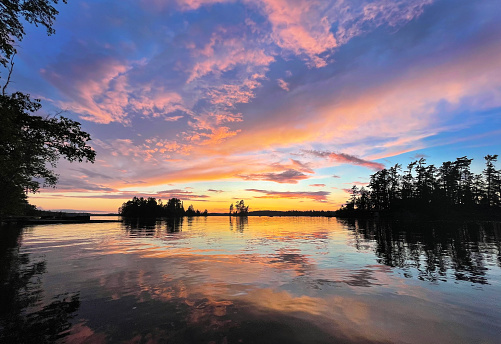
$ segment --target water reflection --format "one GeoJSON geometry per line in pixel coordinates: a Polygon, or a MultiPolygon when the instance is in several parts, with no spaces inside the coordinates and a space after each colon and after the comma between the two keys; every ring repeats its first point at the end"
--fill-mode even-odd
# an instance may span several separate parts
{"type": "Polygon", "coordinates": [[[0,342],[41,342],[54,340],[69,343],[306,343],[441,342],[495,342],[501,329],[499,238],[499,226],[492,224],[469,225],[421,224],[381,223],[320,218],[197,217],[164,221],[126,221],[122,224],[115,223],[82,225],[38,226],[8,238],[0,237],[0,260],[9,262],[0,269],[2,293],[1,315],[0,342]],[[36,334],[31,341],[23,337],[28,332],[36,334]],[[15,323],[21,324],[16,331],[15,323]]]}
{"type": "MultiPolygon", "coordinates": [[[[180,232],[182,229],[184,218],[185,217],[180,217],[178,218],[167,218],[165,221],[166,231],[169,233],[180,232]]],[[[188,218],[190,221],[194,221],[192,217],[188,218]]]]}
{"type": "Polygon", "coordinates": [[[51,343],[68,335],[71,325],[70,321],[80,306],[79,293],[66,293],[53,297],[50,303],[45,303],[43,299],[44,289],[42,283],[42,275],[47,272],[47,261],[41,257],[34,258],[30,254],[21,252],[18,247],[22,241],[22,228],[15,226],[5,226],[0,228],[0,343],[51,343]]]}
{"type": "MultiPolygon", "coordinates": [[[[139,237],[153,237],[161,235],[163,230],[167,233],[172,233],[181,232],[182,230],[184,218],[181,217],[177,218],[151,219],[142,219],[138,218],[128,219],[124,219],[122,223],[122,228],[132,236],[139,237]]],[[[188,218],[188,225],[192,224],[192,218],[188,218]]]]}
{"type": "Polygon", "coordinates": [[[501,268],[500,244],[501,240],[501,227],[499,223],[493,222],[471,223],[448,223],[444,222],[408,223],[362,220],[355,220],[342,220],[355,235],[355,246],[359,249],[367,249],[375,241],[374,250],[378,258],[378,262],[391,267],[397,267],[403,270],[406,277],[412,277],[416,274],[418,279],[433,282],[445,281],[448,279],[452,279],[479,284],[485,284],[489,283],[486,273],[489,266],[496,265],[501,268]]]}
{"type": "Polygon", "coordinates": [[[235,231],[242,233],[248,226],[248,217],[246,216],[229,216],[229,220],[230,230],[235,231]]]}

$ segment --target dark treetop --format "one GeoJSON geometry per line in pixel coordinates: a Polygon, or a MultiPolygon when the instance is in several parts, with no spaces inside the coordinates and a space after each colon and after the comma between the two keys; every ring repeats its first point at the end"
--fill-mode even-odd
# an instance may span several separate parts
{"type": "Polygon", "coordinates": [[[370,176],[370,182],[368,188],[352,186],[351,197],[347,204],[337,212],[337,216],[363,216],[372,214],[376,212],[383,214],[406,214],[413,213],[426,214],[436,217],[450,216],[473,217],[498,217],[501,213],[501,171],[495,168],[494,163],[497,159],[498,155],[486,155],[485,160],[486,166],[481,174],[475,174],[470,171],[471,160],[464,156],[452,161],[443,162],[441,166],[427,165],[426,160],[422,158],[409,164],[406,170],[402,171],[401,165],[398,164],[388,169],[381,170],[370,176]]]}

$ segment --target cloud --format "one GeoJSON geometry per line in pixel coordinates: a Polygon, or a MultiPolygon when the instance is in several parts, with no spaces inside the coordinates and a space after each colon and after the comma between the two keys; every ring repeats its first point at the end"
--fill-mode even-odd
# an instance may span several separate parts
{"type": "Polygon", "coordinates": [[[268,172],[270,173],[260,173],[246,174],[248,175],[243,174],[238,176],[246,180],[256,180],[271,181],[279,183],[297,184],[301,180],[308,179],[309,176],[299,171],[292,169],[291,169],[278,173],[268,172]]]}
{"type": "Polygon", "coordinates": [[[240,65],[252,67],[267,67],[270,63],[274,61],[274,57],[265,53],[264,49],[257,48],[253,49],[249,46],[244,46],[242,39],[225,36],[224,30],[214,33],[209,43],[199,50],[193,50],[193,54],[197,61],[192,67],[188,77],[186,81],[188,84],[209,74],[218,76],[227,71],[232,70],[240,65]]]}
{"type": "Polygon", "coordinates": [[[346,184],[360,186],[366,186],[370,183],[368,182],[362,182],[358,181],[354,181],[349,183],[343,183],[346,184]]]}
{"type": "Polygon", "coordinates": [[[223,190],[209,189],[206,191],[217,193],[223,193],[224,191],[223,190]]]}
{"type": "MultiPolygon", "coordinates": [[[[127,114],[122,106],[123,102],[127,103],[127,93],[126,89],[128,86],[126,74],[132,67],[130,63],[114,57],[104,57],[87,52],[84,56],[72,57],[71,62],[58,61],[41,70],[41,74],[61,92],[68,100],[57,101],[58,107],[79,113],[82,119],[105,124],[115,121],[124,123],[128,121],[127,114]]],[[[81,52],[90,47],[77,46],[72,48],[81,52]]]]}
{"type": "Polygon", "coordinates": [[[98,178],[107,180],[111,180],[115,178],[115,177],[110,176],[103,173],[92,171],[86,168],[83,168],[81,167],[73,170],[83,173],[86,176],[84,177],[93,178],[98,178]]]}
{"type": "Polygon", "coordinates": [[[255,189],[247,189],[244,191],[250,191],[265,194],[262,196],[256,196],[256,198],[269,198],[276,199],[274,198],[304,199],[309,199],[320,202],[324,202],[327,200],[327,196],[330,195],[330,192],[324,191],[317,191],[313,192],[305,191],[274,191],[255,189]]]}
{"type": "Polygon", "coordinates": [[[282,79],[277,79],[277,84],[278,82],[279,87],[288,92],[290,91],[289,86],[289,84],[282,79]]]}
{"type": "Polygon", "coordinates": [[[312,67],[324,67],[327,63],[326,59],[322,54],[328,52],[337,46],[336,40],[330,30],[331,24],[328,18],[321,13],[329,6],[327,2],[313,2],[305,0],[296,1],[280,0],[261,0],[258,4],[267,17],[271,25],[272,29],[271,37],[276,45],[285,50],[304,57],[312,67]]]}
{"type": "MultiPolygon", "coordinates": [[[[259,0],[253,1],[191,0],[172,2],[145,0],[138,3],[126,2],[114,11],[105,10],[109,4],[85,6],[84,16],[70,8],[58,18],[67,20],[67,35],[52,37],[45,57],[37,53],[38,49],[23,44],[23,64],[20,81],[40,72],[40,87],[31,82],[22,87],[33,94],[41,93],[48,102],[70,110],[69,116],[84,118],[83,128],[91,133],[100,160],[90,170],[96,174],[82,172],[94,189],[130,187],[133,180],[142,180],[149,186],[171,183],[222,180],[236,182],[238,176],[245,176],[249,182],[297,183],[316,171],[337,164],[352,164],[376,170],[385,167],[375,161],[418,149],[453,142],[460,128],[465,133],[475,127],[486,133],[498,122],[487,122],[488,112],[501,106],[501,74],[498,9],[486,2],[461,2],[452,7],[444,3],[431,4],[431,0],[318,1],[294,0],[259,0]],[[286,159],[303,150],[312,151],[295,160],[286,159]],[[121,176],[123,169],[124,179],[112,181],[105,176],[121,176]],[[90,28],[85,18],[97,18],[90,28]],[[285,93],[280,87],[294,90],[285,93]]],[[[84,190],[86,186],[75,181],[75,188],[84,190]]],[[[335,172],[330,169],[321,173],[331,175],[335,172]]],[[[68,169],[61,169],[61,175],[68,174],[68,169]]],[[[242,189],[246,180],[239,180],[242,189]]]]}
{"type": "Polygon", "coordinates": [[[219,144],[224,140],[230,137],[237,135],[237,133],[241,131],[242,130],[237,130],[233,131],[228,127],[220,127],[216,128],[211,128],[211,133],[208,134],[202,133],[199,135],[207,138],[202,140],[200,143],[202,145],[214,145],[219,144]]]}
{"type": "Polygon", "coordinates": [[[359,36],[378,27],[386,24],[392,27],[399,27],[419,16],[422,14],[426,6],[432,4],[434,0],[413,0],[403,1],[377,0],[369,3],[361,2],[347,2],[341,1],[331,8],[330,17],[334,19],[338,24],[337,30],[335,36],[339,44],[345,44],[354,37],[359,36]]]}
{"type": "Polygon", "coordinates": [[[414,154],[411,158],[413,159],[428,158],[429,156],[425,154],[421,153],[418,153],[414,154]]]}
{"type": "Polygon", "coordinates": [[[116,192],[116,189],[107,185],[93,183],[87,180],[63,176],[59,178],[58,182],[55,189],[50,191],[58,193],[79,192],[116,192]]]}
{"type": "MultiPolygon", "coordinates": [[[[211,5],[219,3],[229,2],[235,0],[177,0],[177,2],[182,9],[187,10],[195,10],[202,6],[211,5]]],[[[154,3],[158,3],[158,5],[162,4],[162,6],[164,6],[168,3],[162,1],[158,2],[157,0],[150,0],[150,2],[153,1],[154,3]]]]}
{"type": "Polygon", "coordinates": [[[336,162],[344,164],[350,164],[363,166],[375,170],[380,170],[386,168],[383,164],[362,159],[355,156],[343,153],[336,153],[327,151],[309,150],[303,150],[303,152],[314,156],[324,158],[328,158],[336,162]]]}
{"type": "Polygon", "coordinates": [[[319,183],[317,184],[311,184],[308,186],[313,187],[324,187],[327,185],[319,183]]]}
{"type": "MultiPolygon", "coordinates": [[[[124,192],[116,190],[111,191],[113,192],[101,193],[88,193],[81,195],[76,196],[68,195],[64,195],[64,197],[73,198],[107,199],[111,199],[124,200],[131,199],[134,197],[153,198],[166,200],[172,198],[177,198],[183,201],[207,201],[211,196],[200,194],[195,194],[191,192],[187,192],[182,190],[167,190],[161,191],[154,193],[143,192],[137,191],[128,191],[124,192]]],[[[101,191],[100,189],[95,191],[101,191]]]]}

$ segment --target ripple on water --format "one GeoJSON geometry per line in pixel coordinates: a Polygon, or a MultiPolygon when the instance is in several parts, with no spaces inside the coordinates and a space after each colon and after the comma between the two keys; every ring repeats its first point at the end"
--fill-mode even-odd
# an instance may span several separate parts
{"type": "MultiPolygon", "coordinates": [[[[25,229],[19,242],[19,250],[11,248],[4,253],[5,266],[14,267],[14,283],[3,284],[15,289],[3,295],[32,295],[37,304],[20,323],[27,324],[34,319],[43,319],[45,324],[58,324],[68,329],[70,341],[152,342],[187,342],[199,341],[256,342],[268,333],[276,343],[318,339],[319,343],[342,342],[443,342],[472,341],[495,342],[501,330],[501,306],[499,298],[501,276],[498,228],[480,225],[461,228],[419,227],[321,218],[257,218],[241,219],[220,217],[190,219],[172,224],[159,221],[144,226],[118,223],[33,226],[25,229]]],[[[29,304],[29,300],[17,298],[7,302],[29,304]]],[[[0,314],[1,325],[8,319],[0,314]]],[[[34,322],[30,328],[40,328],[34,322]]]]}

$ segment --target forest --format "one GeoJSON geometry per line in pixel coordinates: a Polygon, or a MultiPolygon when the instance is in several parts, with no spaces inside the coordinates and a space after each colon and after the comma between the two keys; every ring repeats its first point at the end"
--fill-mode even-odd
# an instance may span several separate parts
{"type": "Polygon", "coordinates": [[[450,215],[471,216],[499,216],[501,208],[501,170],[496,170],[495,163],[499,155],[485,155],[485,167],[481,173],[477,174],[473,173],[470,168],[472,160],[464,156],[452,161],[443,162],[441,166],[427,165],[425,157],[409,163],[404,171],[399,163],[388,169],[383,169],[371,175],[368,187],[359,188],[355,185],[351,188],[349,201],[337,211],[336,215],[341,217],[382,215],[387,214],[423,214],[437,217],[450,215]]]}

